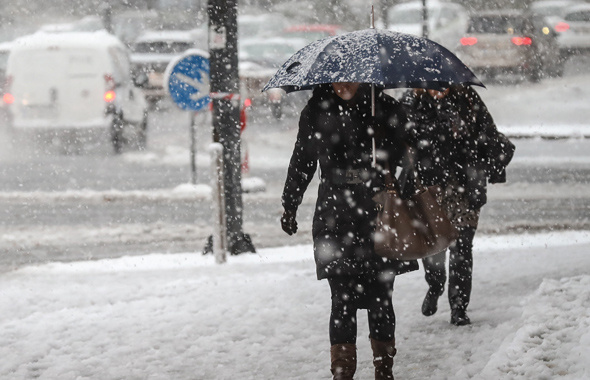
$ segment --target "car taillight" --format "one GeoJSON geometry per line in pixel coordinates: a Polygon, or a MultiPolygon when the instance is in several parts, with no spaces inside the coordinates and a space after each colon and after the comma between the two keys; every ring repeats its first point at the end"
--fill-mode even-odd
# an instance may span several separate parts
{"type": "Polygon", "coordinates": [[[460,43],[464,46],[470,46],[475,45],[478,41],[476,37],[464,37],[460,39],[460,43]]]}
{"type": "Polygon", "coordinates": [[[532,43],[532,39],[529,37],[512,37],[511,42],[512,40],[512,43],[518,46],[523,46],[531,45],[532,43]]]}
{"type": "Polygon", "coordinates": [[[570,27],[568,23],[564,22],[560,22],[556,24],[554,29],[555,29],[556,32],[564,32],[568,30],[569,30],[570,27]]]}
{"type": "Polygon", "coordinates": [[[104,97],[105,102],[110,103],[114,101],[116,97],[116,95],[115,91],[111,90],[105,92],[104,97]]]}
{"type": "Polygon", "coordinates": [[[4,89],[5,93],[3,95],[2,99],[4,103],[9,105],[14,103],[15,100],[13,95],[9,92],[11,92],[11,87],[13,79],[14,78],[10,75],[6,77],[4,85],[4,89]]]}
{"type": "Polygon", "coordinates": [[[9,93],[5,93],[3,96],[3,102],[8,105],[13,104],[15,99],[13,95],[9,93]]]}
{"type": "Polygon", "coordinates": [[[104,74],[105,86],[105,92],[103,97],[105,102],[110,103],[114,101],[116,97],[116,91],[115,93],[116,84],[114,79],[112,75],[108,74],[104,74]]]}

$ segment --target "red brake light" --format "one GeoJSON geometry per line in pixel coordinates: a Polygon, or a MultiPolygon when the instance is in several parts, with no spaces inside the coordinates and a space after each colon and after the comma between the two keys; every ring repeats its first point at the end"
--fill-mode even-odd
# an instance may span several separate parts
{"type": "Polygon", "coordinates": [[[460,43],[464,46],[471,46],[476,44],[478,40],[477,39],[476,37],[464,37],[460,39],[460,43]]]}
{"type": "Polygon", "coordinates": [[[511,39],[512,43],[513,43],[518,46],[522,46],[525,45],[525,46],[533,44],[532,43],[532,39],[529,37],[514,37],[511,39]]]}
{"type": "Polygon", "coordinates": [[[111,90],[106,92],[105,91],[104,98],[105,102],[109,103],[114,101],[116,97],[116,95],[115,91],[111,90]]]}
{"type": "Polygon", "coordinates": [[[554,29],[555,29],[556,32],[563,32],[567,31],[570,27],[568,23],[564,22],[560,22],[556,24],[554,29]]]}
{"type": "Polygon", "coordinates": [[[13,95],[10,93],[13,80],[13,79],[12,75],[8,75],[5,79],[4,88],[5,93],[2,97],[3,102],[8,105],[13,104],[15,100],[13,95]]]}
{"type": "Polygon", "coordinates": [[[244,107],[250,107],[252,104],[252,102],[250,98],[246,98],[248,99],[245,99],[244,103],[244,107]]]}
{"type": "Polygon", "coordinates": [[[15,100],[13,95],[9,93],[5,93],[3,96],[3,101],[4,103],[9,105],[14,103],[14,99],[15,100]]]}

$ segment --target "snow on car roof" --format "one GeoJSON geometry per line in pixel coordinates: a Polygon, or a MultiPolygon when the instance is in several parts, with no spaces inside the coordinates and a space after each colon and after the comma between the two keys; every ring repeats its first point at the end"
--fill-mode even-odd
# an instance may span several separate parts
{"type": "Polygon", "coordinates": [[[529,8],[533,9],[545,7],[563,6],[565,7],[570,6],[573,4],[581,3],[577,0],[537,0],[529,4],[529,8]]]}
{"type": "Polygon", "coordinates": [[[192,42],[195,40],[196,35],[196,31],[192,30],[162,30],[160,31],[146,31],[141,34],[135,41],[135,43],[147,42],[162,41],[169,41],[192,42]]]}
{"type": "Polygon", "coordinates": [[[9,51],[12,49],[13,45],[13,43],[11,42],[1,42],[0,45],[0,51],[4,52],[9,51]]]}
{"type": "MultiPolygon", "coordinates": [[[[411,1],[403,3],[397,4],[391,7],[399,10],[404,9],[422,9],[423,5],[423,1],[411,1]]],[[[426,3],[428,8],[439,8],[444,6],[455,7],[460,6],[460,4],[435,0],[430,0],[426,3]]]]}
{"type": "Polygon", "coordinates": [[[18,38],[13,43],[12,50],[24,50],[42,48],[51,45],[62,47],[72,47],[76,48],[83,47],[99,47],[124,46],[118,38],[104,31],[97,31],[93,32],[78,32],[52,33],[38,32],[34,34],[18,38]]]}
{"type": "Polygon", "coordinates": [[[246,38],[240,41],[239,42],[240,46],[261,45],[286,44],[301,47],[307,45],[306,39],[300,38],[295,38],[286,36],[288,37],[280,37],[262,38],[256,37],[250,38],[246,38]]]}
{"type": "Polygon", "coordinates": [[[577,4],[567,8],[567,14],[583,11],[587,11],[590,10],[590,3],[581,3],[577,4]]]}
{"type": "Polygon", "coordinates": [[[339,30],[343,28],[341,25],[329,24],[298,24],[285,28],[285,32],[311,31],[323,31],[335,33],[339,30]]]}

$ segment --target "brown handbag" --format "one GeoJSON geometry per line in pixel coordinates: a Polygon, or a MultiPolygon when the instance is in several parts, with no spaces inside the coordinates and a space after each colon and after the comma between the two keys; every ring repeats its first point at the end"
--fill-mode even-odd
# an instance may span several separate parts
{"type": "Polygon", "coordinates": [[[373,199],[379,205],[374,238],[375,252],[380,256],[390,259],[408,260],[421,259],[435,254],[448,248],[458,236],[458,232],[454,227],[436,198],[437,192],[441,190],[437,186],[425,187],[419,186],[420,191],[404,201],[400,196],[399,186],[388,170],[385,179],[385,190],[378,192],[373,199]]]}

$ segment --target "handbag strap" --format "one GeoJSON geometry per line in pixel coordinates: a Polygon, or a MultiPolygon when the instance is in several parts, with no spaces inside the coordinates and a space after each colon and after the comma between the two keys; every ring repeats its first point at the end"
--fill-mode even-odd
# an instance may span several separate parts
{"type": "MultiPolygon", "coordinates": [[[[425,188],[422,184],[419,178],[417,169],[416,169],[413,158],[414,154],[413,149],[409,145],[405,144],[405,150],[404,155],[402,159],[402,166],[408,166],[413,174],[416,187],[416,193],[419,193],[425,190],[425,188]]],[[[385,160],[384,171],[385,187],[388,189],[395,189],[399,190],[399,183],[396,177],[392,173],[390,165],[389,160],[385,160]]]]}
{"type": "Polygon", "coordinates": [[[397,186],[397,182],[396,178],[392,175],[389,163],[390,162],[386,161],[384,170],[385,186],[385,187],[389,189],[398,187],[397,186]]]}

